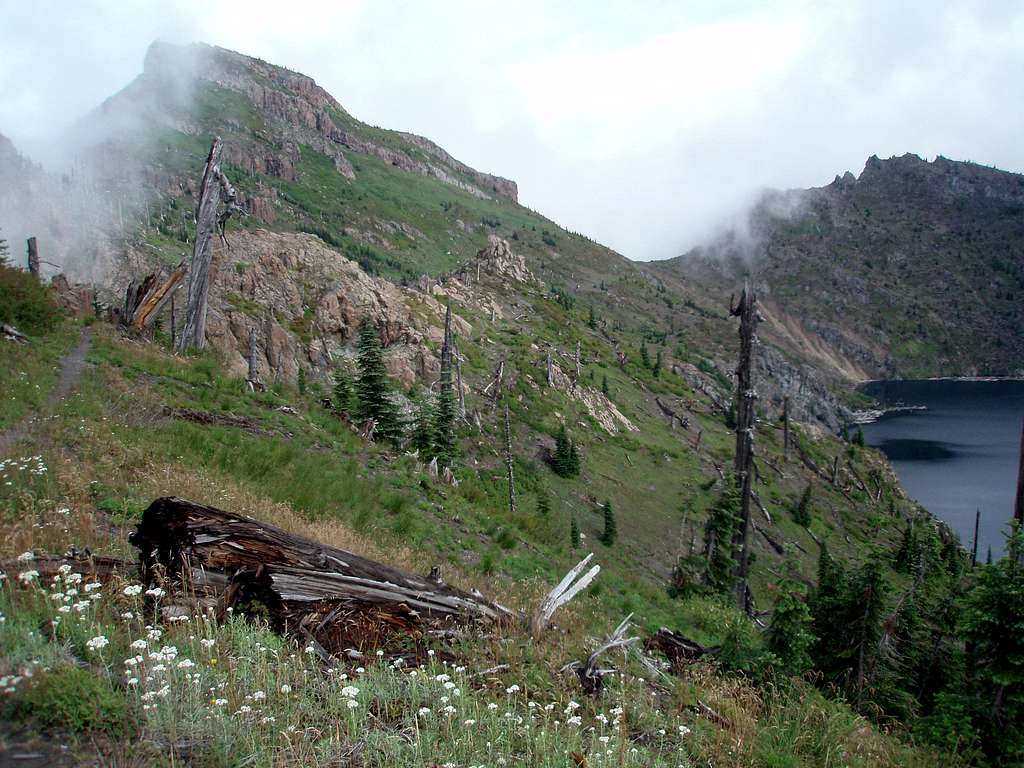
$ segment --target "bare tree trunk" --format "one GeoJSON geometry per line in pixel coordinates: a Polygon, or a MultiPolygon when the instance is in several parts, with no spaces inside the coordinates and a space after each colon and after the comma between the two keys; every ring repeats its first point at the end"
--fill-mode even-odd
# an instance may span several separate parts
{"type": "Polygon", "coordinates": [[[172,292],[170,300],[170,330],[171,348],[174,349],[176,345],[176,312],[174,292],[172,292]]]}
{"type": "Polygon", "coordinates": [[[32,276],[38,280],[40,279],[40,263],[38,249],[37,238],[33,236],[27,239],[28,269],[32,276]]]}
{"type": "Polygon", "coordinates": [[[166,304],[173,296],[184,277],[186,272],[185,260],[182,260],[179,264],[161,284],[157,285],[155,274],[148,276],[143,282],[134,296],[129,296],[125,303],[131,302],[135,305],[131,307],[126,306],[125,323],[137,332],[142,332],[151,325],[166,304]]]}
{"type": "Polygon", "coordinates": [[[200,349],[205,346],[205,337],[210,269],[213,253],[213,239],[216,230],[225,244],[224,228],[229,217],[236,210],[234,189],[219,167],[223,144],[219,136],[212,143],[200,186],[199,202],[196,212],[196,233],[191,264],[189,271],[189,285],[185,324],[178,340],[177,351],[182,352],[192,347],[200,349]],[[217,213],[221,202],[225,203],[225,208],[217,213]]]}
{"type": "Polygon", "coordinates": [[[546,380],[549,387],[553,386],[553,379],[552,354],[549,349],[547,353],[546,370],[546,380]]]}
{"type": "Polygon", "coordinates": [[[740,491],[740,521],[731,545],[737,556],[736,578],[736,593],[739,607],[750,614],[752,607],[752,599],[747,582],[749,570],[749,544],[750,514],[753,478],[753,442],[756,395],[752,378],[752,362],[757,322],[756,297],[748,282],[744,288],[737,305],[730,308],[730,314],[740,318],[740,349],[739,362],[736,370],[737,386],[735,399],[736,419],[736,442],[734,470],[740,491]]]}
{"type": "Polygon", "coordinates": [[[976,510],[976,514],[972,547],[971,565],[972,569],[976,566],[978,545],[978,538],[980,518],[980,508],[976,510]]]}
{"type": "Polygon", "coordinates": [[[1024,423],[1022,423],[1022,433],[1021,440],[1017,487],[1014,511],[1014,518],[1020,526],[1024,526],[1024,423]]]}
{"type": "Polygon", "coordinates": [[[454,354],[456,369],[456,380],[458,391],[458,406],[459,418],[464,420],[466,417],[465,396],[463,388],[463,383],[461,369],[461,357],[456,343],[454,350],[454,354]]]}
{"type": "Polygon", "coordinates": [[[783,402],[783,437],[784,459],[788,461],[788,455],[790,438],[789,425],[789,396],[785,394],[783,402]]]}
{"type": "Polygon", "coordinates": [[[247,361],[248,363],[247,384],[251,391],[263,390],[263,386],[259,380],[257,370],[257,352],[256,331],[255,327],[250,327],[248,337],[248,352],[247,361]]]}
{"type": "Polygon", "coordinates": [[[574,384],[579,382],[581,375],[581,342],[577,340],[575,356],[575,379],[574,384]]]}
{"type": "Polygon", "coordinates": [[[517,514],[517,501],[514,476],[514,467],[511,438],[511,432],[509,408],[507,402],[504,409],[505,443],[505,456],[507,472],[509,499],[509,509],[512,514],[517,514]]]}

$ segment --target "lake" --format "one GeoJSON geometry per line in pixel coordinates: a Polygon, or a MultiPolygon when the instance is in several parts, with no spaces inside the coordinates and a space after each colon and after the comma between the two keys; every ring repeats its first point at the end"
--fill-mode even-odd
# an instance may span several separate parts
{"type": "Polygon", "coordinates": [[[967,548],[971,545],[976,508],[981,510],[978,556],[983,563],[990,545],[995,558],[1003,554],[1004,534],[1012,517],[1016,487],[1024,403],[1024,380],[907,380],[867,383],[862,390],[887,406],[924,406],[925,410],[910,410],[886,414],[863,427],[866,443],[883,451],[888,456],[908,494],[937,517],[949,524],[967,548]]]}

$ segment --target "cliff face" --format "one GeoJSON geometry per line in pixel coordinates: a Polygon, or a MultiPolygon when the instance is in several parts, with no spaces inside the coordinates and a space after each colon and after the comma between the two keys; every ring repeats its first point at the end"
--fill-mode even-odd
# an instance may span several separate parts
{"type": "MultiPolygon", "coordinates": [[[[847,173],[825,187],[801,191],[767,193],[749,215],[748,232],[734,233],[684,256],[652,267],[657,274],[694,280],[718,291],[750,271],[766,299],[778,308],[779,321],[765,333],[795,353],[812,337],[811,347],[822,341],[835,359],[818,361],[844,377],[1001,374],[1024,372],[1024,240],[1024,176],[940,157],[931,163],[908,154],[887,160],[871,157],[858,179],[847,173]],[[800,343],[790,343],[784,326],[800,327],[800,343]]],[[[814,350],[804,350],[805,359],[814,360],[814,350]]]]}

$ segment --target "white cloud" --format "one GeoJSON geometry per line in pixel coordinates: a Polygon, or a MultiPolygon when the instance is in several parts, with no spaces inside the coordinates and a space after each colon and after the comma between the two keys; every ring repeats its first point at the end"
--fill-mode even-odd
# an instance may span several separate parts
{"type": "Polygon", "coordinates": [[[858,173],[867,156],[913,152],[979,161],[1014,170],[1024,169],[1024,97],[1017,81],[1024,68],[1024,7],[1015,2],[708,3],[643,3],[345,2],[123,2],[96,0],[77,4],[8,2],[0,35],[0,129],[27,148],[100,101],[137,74],[150,39],[202,40],[249,53],[313,76],[361,120],[428,135],[466,163],[516,179],[523,202],[636,258],[669,257],[695,244],[745,204],[758,188],[821,185],[848,168],[858,173]]]}

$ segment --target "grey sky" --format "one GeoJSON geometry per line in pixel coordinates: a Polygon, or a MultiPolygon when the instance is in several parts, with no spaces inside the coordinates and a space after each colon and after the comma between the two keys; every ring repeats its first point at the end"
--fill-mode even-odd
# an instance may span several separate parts
{"type": "Polygon", "coordinates": [[[151,39],[210,42],[284,65],[314,77],[354,115],[370,123],[426,134],[469,165],[516,179],[523,203],[636,259],[671,257],[703,240],[742,210],[759,188],[821,185],[847,169],[859,173],[867,156],[912,153],[968,159],[1016,171],[1024,170],[1024,2],[530,2],[364,2],[360,0],[247,2],[84,0],[80,2],[0,0],[0,130],[29,152],[135,77],[151,39]]]}

